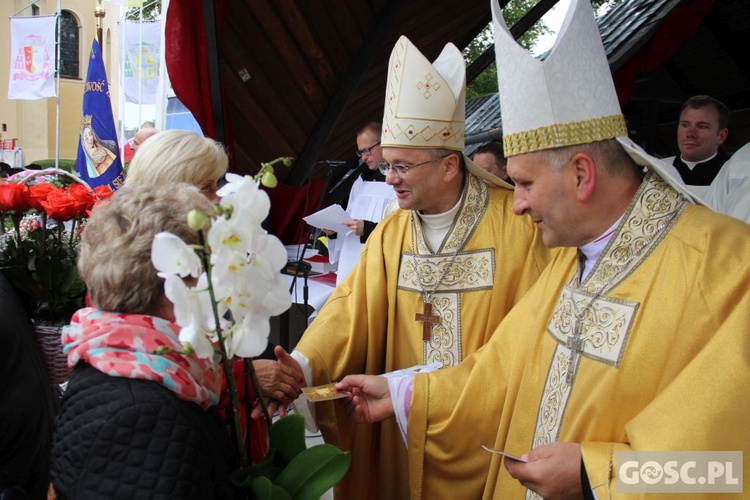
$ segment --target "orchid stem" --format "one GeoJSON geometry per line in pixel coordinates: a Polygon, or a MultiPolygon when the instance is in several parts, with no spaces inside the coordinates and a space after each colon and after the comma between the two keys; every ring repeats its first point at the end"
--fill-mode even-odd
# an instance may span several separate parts
{"type": "MultiPolygon", "coordinates": [[[[207,245],[202,231],[198,231],[199,242],[203,247],[203,252],[201,252],[201,256],[205,270],[207,274],[208,288],[212,305],[214,303],[213,312],[217,335],[219,342],[221,360],[224,370],[231,402],[234,426],[233,427],[233,433],[238,446],[237,447],[243,468],[249,467],[249,461],[242,442],[239,406],[238,395],[231,362],[228,357],[223,338],[218,311],[215,305],[216,301],[211,278],[211,268],[208,256],[210,250],[207,245]]],[[[250,432],[249,422],[246,422],[247,426],[247,432],[250,432]]]]}
{"type": "Polygon", "coordinates": [[[259,403],[263,411],[263,415],[269,428],[273,424],[272,419],[269,413],[265,400],[262,396],[261,391],[255,372],[254,367],[252,362],[250,362],[248,368],[252,385],[259,403]]]}

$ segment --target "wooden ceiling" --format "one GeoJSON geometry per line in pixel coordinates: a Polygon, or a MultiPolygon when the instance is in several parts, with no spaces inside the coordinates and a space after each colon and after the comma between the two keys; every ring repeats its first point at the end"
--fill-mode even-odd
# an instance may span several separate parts
{"type": "MultiPolygon", "coordinates": [[[[276,169],[281,181],[293,186],[304,185],[311,175],[324,175],[323,160],[346,160],[355,165],[355,130],[366,121],[381,119],[388,60],[398,36],[405,35],[432,61],[450,41],[462,50],[490,22],[490,0],[435,1],[417,0],[219,0],[226,3],[226,14],[219,23],[216,58],[208,57],[208,73],[216,60],[223,96],[234,171],[254,174],[261,163],[282,156],[296,157],[293,167],[276,169]]],[[[690,95],[705,93],[726,100],[731,109],[740,111],[730,126],[741,133],[730,135],[730,151],[747,137],[748,114],[741,112],[750,108],[749,69],[744,51],[750,42],[750,2],[746,0],[624,0],[634,12],[623,17],[612,36],[626,44],[648,39],[649,24],[626,30],[632,15],[648,7],[666,12],[693,3],[711,4],[711,9],[700,27],[662,66],[637,80],[630,103],[623,109],[635,139],[654,153],[672,154],[679,105],[690,95]]],[[[542,0],[511,30],[517,37],[559,0],[542,0]]],[[[467,70],[469,80],[495,58],[492,49],[467,70]]],[[[623,62],[638,48],[623,51],[623,62]]],[[[615,72],[619,63],[609,58],[615,72]]],[[[204,5],[218,0],[204,0],[204,5]]]]}
{"type": "Polygon", "coordinates": [[[320,160],[350,160],[355,150],[355,130],[366,121],[382,119],[388,59],[392,48],[399,36],[406,35],[431,61],[437,57],[446,43],[452,42],[462,49],[490,22],[489,0],[438,1],[416,0],[229,0],[225,19],[219,35],[220,73],[225,96],[235,170],[254,174],[260,163],[283,155],[298,158],[290,170],[277,172],[282,180],[293,185],[303,184],[312,168],[320,160]]]}

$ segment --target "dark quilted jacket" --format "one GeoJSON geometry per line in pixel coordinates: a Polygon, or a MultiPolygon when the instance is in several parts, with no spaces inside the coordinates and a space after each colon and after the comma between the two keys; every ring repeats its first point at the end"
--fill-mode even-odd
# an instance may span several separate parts
{"type": "Polygon", "coordinates": [[[190,499],[237,498],[236,493],[227,478],[232,462],[232,450],[229,437],[215,408],[205,412],[199,405],[178,399],[172,392],[155,382],[108,376],[84,363],[79,363],[73,373],[63,399],[54,434],[51,462],[51,475],[58,499],[190,499]]]}

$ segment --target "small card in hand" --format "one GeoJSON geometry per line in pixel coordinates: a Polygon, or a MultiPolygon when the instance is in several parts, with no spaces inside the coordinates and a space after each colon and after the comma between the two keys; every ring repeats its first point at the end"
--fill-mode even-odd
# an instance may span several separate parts
{"type": "Polygon", "coordinates": [[[482,448],[487,451],[491,453],[502,455],[502,456],[507,458],[508,459],[519,462],[527,463],[528,461],[516,456],[507,453],[503,451],[498,450],[482,445],[482,448]]]}
{"type": "Polygon", "coordinates": [[[313,403],[347,397],[347,394],[336,390],[335,383],[331,383],[313,387],[304,387],[302,391],[309,401],[313,403]]]}

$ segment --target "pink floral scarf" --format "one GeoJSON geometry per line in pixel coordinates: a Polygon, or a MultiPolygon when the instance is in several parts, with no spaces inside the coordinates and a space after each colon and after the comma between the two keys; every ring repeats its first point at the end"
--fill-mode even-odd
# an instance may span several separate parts
{"type": "Polygon", "coordinates": [[[63,329],[62,337],[63,351],[68,355],[68,366],[73,367],[81,360],[109,376],[155,381],[173,392],[181,399],[199,404],[205,409],[218,403],[221,387],[222,370],[211,360],[174,353],[160,355],[153,352],[163,345],[179,351],[183,347],[178,338],[180,327],[172,322],[153,316],[105,312],[94,308],[83,308],[74,314],[70,325],[63,329]]]}

